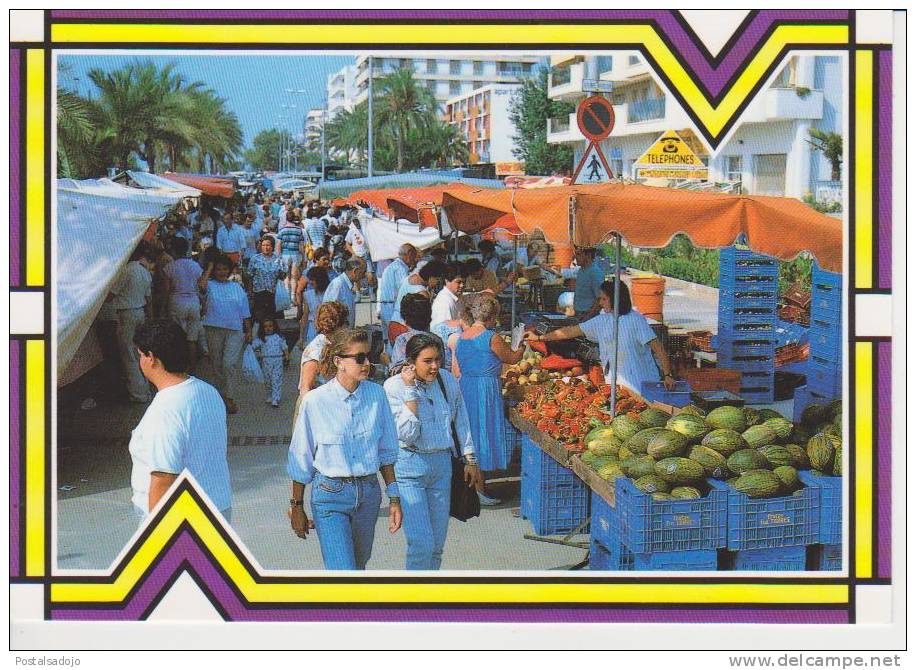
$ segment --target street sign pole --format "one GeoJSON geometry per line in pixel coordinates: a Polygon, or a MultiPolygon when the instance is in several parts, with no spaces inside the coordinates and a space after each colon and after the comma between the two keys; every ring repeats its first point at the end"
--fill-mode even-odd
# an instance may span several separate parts
{"type": "Polygon", "coordinates": [[[599,95],[595,95],[587,98],[580,103],[577,109],[577,124],[582,133],[590,142],[577,167],[572,180],[573,184],[588,183],[603,183],[609,181],[613,176],[599,143],[610,135],[614,125],[615,117],[613,107],[607,99],[599,95]],[[583,170],[587,171],[582,180],[583,170]]]}

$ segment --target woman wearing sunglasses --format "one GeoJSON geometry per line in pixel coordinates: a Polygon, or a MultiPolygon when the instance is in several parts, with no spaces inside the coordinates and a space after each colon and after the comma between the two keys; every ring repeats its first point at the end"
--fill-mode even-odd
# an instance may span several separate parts
{"type": "Polygon", "coordinates": [[[331,570],[364,570],[371,555],[381,496],[378,474],[382,474],[389,502],[389,532],[396,533],[401,526],[402,514],[394,467],[398,457],[397,432],[390,407],[383,388],[367,380],[369,373],[369,340],[366,331],[341,329],[331,337],[322,354],[321,373],[330,381],[307,394],[302,401],[289,450],[287,471],[292,481],[292,496],[289,513],[292,529],[299,538],[306,539],[310,527],[316,529],[325,568],[331,570]],[[304,507],[304,488],[311,483],[311,508],[314,523],[308,519],[304,507]]]}
{"type": "Polygon", "coordinates": [[[438,336],[427,333],[412,336],[406,346],[406,364],[400,373],[388,379],[384,385],[396,422],[400,449],[396,469],[404,510],[404,527],[407,543],[406,569],[411,570],[439,570],[448,527],[451,495],[452,457],[453,450],[457,445],[465,462],[464,477],[469,487],[478,487],[481,476],[466,409],[457,380],[448,372],[441,369],[443,346],[438,336]]]}

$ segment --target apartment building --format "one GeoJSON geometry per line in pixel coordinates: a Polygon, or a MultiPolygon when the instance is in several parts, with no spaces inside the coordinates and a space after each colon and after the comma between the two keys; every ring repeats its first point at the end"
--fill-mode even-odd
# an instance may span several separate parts
{"type": "MultiPolygon", "coordinates": [[[[844,125],[845,64],[840,56],[794,55],[789,57],[773,82],[750,103],[729,141],[711,157],[692,129],[692,125],[679,103],[661,87],[643,58],[636,52],[615,51],[601,54],[581,54],[565,53],[552,55],[548,93],[551,98],[576,103],[588,94],[582,92],[582,80],[591,75],[613,83],[613,93],[606,94],[613,103],[616,121],[611,136],[600,144],[615,174],[635,176],[634,164],[664,131],[676,130],[708,166],[710,180],[739,182],[744,193],[780,195],[798,198],[815,192],[831,178],[831,165],[808,142],[812,128],[841,133],[844,125]]],[[[548,120],[548,142],[574,144],[575,159],[579,160],[587,145],[578,128],[574,112],[567,117],[548,120]]]]}
{"type": "Polygon", "coordinates": [[[509,117],[512,95],[521,87],[517,85],[492,84],[475,89],[464,95],[452,97],[446,101],[445,110],[446,121],[460,129],[468,146],[470,163],[516,164],[518,160],[513,154],[515,144],[512,138],[517,132],[509,117]]]}
{"type": "Polygon", "coordinates": [[[352,111],[356,94],[355,83],[355,66],[349,65],[328,76],[326,89],[328,108],[328,120],[332,119],[342,111],[352,111]]]}
{"type": "Polygon", "coordinates": [[[320,151],[321,145],[322,121],[324,110],[320,108],[309,110],[305,118],[303,132],[305,145],[308,150],[313,151],[320,151]]]}
{"type": "Polygon", "coordinates": [[[441,51],[437,52],[390,52],[360,55],[356,58],[354,82],[355,89],[354,106],[368,100],[369,62],[371,55],[373,78],[377,79],[401,68],[410,68],[413,72],[414,78],[429,90],[440,105],[440,111],[444,113],[448,99],[466,95],[489,84],[515,84],[521,78],[533,75],[540,63],[546,64],[545,57],[510,52],[502,54],[469,51],[465,52],[441,51]]]}

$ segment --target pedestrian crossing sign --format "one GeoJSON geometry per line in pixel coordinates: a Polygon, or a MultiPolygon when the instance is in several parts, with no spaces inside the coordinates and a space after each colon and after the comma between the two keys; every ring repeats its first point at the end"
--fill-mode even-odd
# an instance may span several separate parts
{"type": "Polygon", "coordinates": [[[604,156],[599,146],[596,142],[591,142],[586,150],[575,171],[572,181],[573,184],[595,184],[609,182],[613,175],[604,156]]]}

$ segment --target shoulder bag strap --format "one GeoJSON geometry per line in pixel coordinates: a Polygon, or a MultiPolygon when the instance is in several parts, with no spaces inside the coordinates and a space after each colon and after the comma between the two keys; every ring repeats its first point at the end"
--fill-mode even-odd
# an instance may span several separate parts
{"type": "Polygon", "coordinates": [[[437,382],[449,408],[450,426],[453,442],[454,456],[459,459],[463,457],[459,446],[460,444],[457,434],[454,418],[452,416],[451,406],[448,394],[447,394],[444,383],[440,375],[437,375],[437,382]]]}

